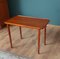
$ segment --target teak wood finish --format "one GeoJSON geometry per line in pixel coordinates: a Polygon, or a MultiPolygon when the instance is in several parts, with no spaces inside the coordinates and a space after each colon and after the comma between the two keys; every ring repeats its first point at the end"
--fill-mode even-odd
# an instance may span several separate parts
{"type": "Polygon", "coordinates": [[[5,24],[7,24],[9,36],[10,38],[11,47],[13,47],[12,44],[12,42],[10,30],[10,25],[15,25],[20,27],[20,31],[21,37],[22,39],[21,26],[22,26],[30,28],[33,28],[38,30],[38,53],[40,53],[40,30],[44,28],[44,36],[45,34],[44,39],[44,43],[46,46],[46,27],[49,21],[48,19],[42,18],[36,18],[24,16],[16,16],[14,17],[9,20],[5,21],[5,24]]]}
{"type": "Polygon", "coordinates": [[[4,25],[4,21],[10,18],[9,15],[8,4],[7,0],[0,0],[0,27],[1,29],[4,25]]]}

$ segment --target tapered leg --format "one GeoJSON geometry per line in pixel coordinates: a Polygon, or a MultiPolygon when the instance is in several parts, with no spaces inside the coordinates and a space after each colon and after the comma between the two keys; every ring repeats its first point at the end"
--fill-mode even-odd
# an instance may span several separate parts
{"type": "Polygon", "coordinates": [[[12,43],[11,35],[10,30],[10,25],[7,25],[8,31],[10,42],[11,48],[13,48],[12,43]]]}
{"type": "Polygon", "coordinates": [[[40,54],[40,30],[38,28],[38,54],[40,54]]]}
{"type": "Polygon", "coordinates": [[[46,26],[44,29],[44,45],[46,45],[46,26]]]}
{"type": "Polygon", "coordinates": [[[21,27],[19,27],[20,31],[20,36],[22,40],[22,32],[21,27]]]}

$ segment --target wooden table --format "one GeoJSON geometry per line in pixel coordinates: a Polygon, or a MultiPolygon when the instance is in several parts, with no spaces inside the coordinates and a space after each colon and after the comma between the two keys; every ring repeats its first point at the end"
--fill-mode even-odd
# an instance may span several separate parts
{"type": "Polygon", "coordinates": [[[5,24],[7,24],[9,36],[10,40],[11,48],[13,47],[12,44],[11,34],[10,29],[10,25],[12,25],[19,26],[20,30],[21,38],[22,38],[21,26],[28,27],[29,28],[33,28],[38,30],[38,53],[40,53],[40,30],[44,28],[44,43],[46,46],[46,27],[49,21],[48,19],[44,18],[37,18],[25,16],[19,16],[21,15],[17,16],[16,16],[6,21],[5,20],[5,24]]]}

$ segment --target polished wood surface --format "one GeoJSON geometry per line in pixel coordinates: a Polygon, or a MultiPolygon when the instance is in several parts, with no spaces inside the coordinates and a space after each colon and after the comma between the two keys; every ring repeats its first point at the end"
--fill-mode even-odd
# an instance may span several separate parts
{"type": "Polygon", "coordinates": [[[40,54],[40,30],[38,28],[38,54],[40,54]]]}
{"type": "Polygon", "coordinates": [[[5,21],[10,18],[9,15],[8,3],[7,0],[0,0],[0,28],[1,28],[5,25],[4,22],[5,21]]]}
{"type": "MultiPolygon", "coordinates": [[[[12,38],[11,40],[10,27],[9,29],[10,26],[8,25],[10,25],[23,26],[31,28],[34,28],[38,30],[38,54],[40,54],[40,30],[44,28],[44,36],[45,34],[44,39],[44,44],[46,44],[46,25],[48,24],[49,20],[47,19],[40,18],[36,18],[24,16],[16,16],[14,17],[9,20],[5,21],[5,24],[7,24],[8,28],[9,35],[10,39],[11,47],[12,45],[12,40],[11,42],[12,38]]],[[[21,28],[20,26],[20,30],[21,38],[22,38],[21,28]]]]}
{"type": "Polygon", "coordinates": [[[44,45],[46,45],[46,26],[44,29],[44,45]]]}
{"type": "Polygon", "coordinates": [[[0,18],[9,18],[9,15],[8,4],[7,0],[0,0],[0,18]]]}
{"type": "Polygon", "coordinates": [[[22,40],[22,29],[20,25],[19,29],[20,31],[20,36],[22,40]]]}
{"type": "Polygon", "coordinates": [[[11,46],[11,48],[13,48],[12,43],[11,34],[10,29],[10,25],[7,25],[9,37],[11,46]]]}
{"type": "Polygon", "coordinates": [[[23,26],[28,27],[40,29],[44,28],[48,23],[50,21],[48,19],[40,18],[27,17],[21,16],[17,16],[15,17],[14,17],[5,22],[7,24],[19,26],[23,26]]]}

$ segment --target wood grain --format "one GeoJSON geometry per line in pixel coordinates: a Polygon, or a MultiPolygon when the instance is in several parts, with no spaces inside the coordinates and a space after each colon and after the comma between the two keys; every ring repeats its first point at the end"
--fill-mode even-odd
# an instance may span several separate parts
{"type": "Polygon", "coordinates": [[[18,26],[22,26],[31,28],[42,29],[43,28],[48,24],[49,20],[48,19],[40,18],[35,18],[29,17],[25,16],[27,17],[21,16],[16,16],[7,21],[5,21],[5,24],[15,25],[18,26]]]}

